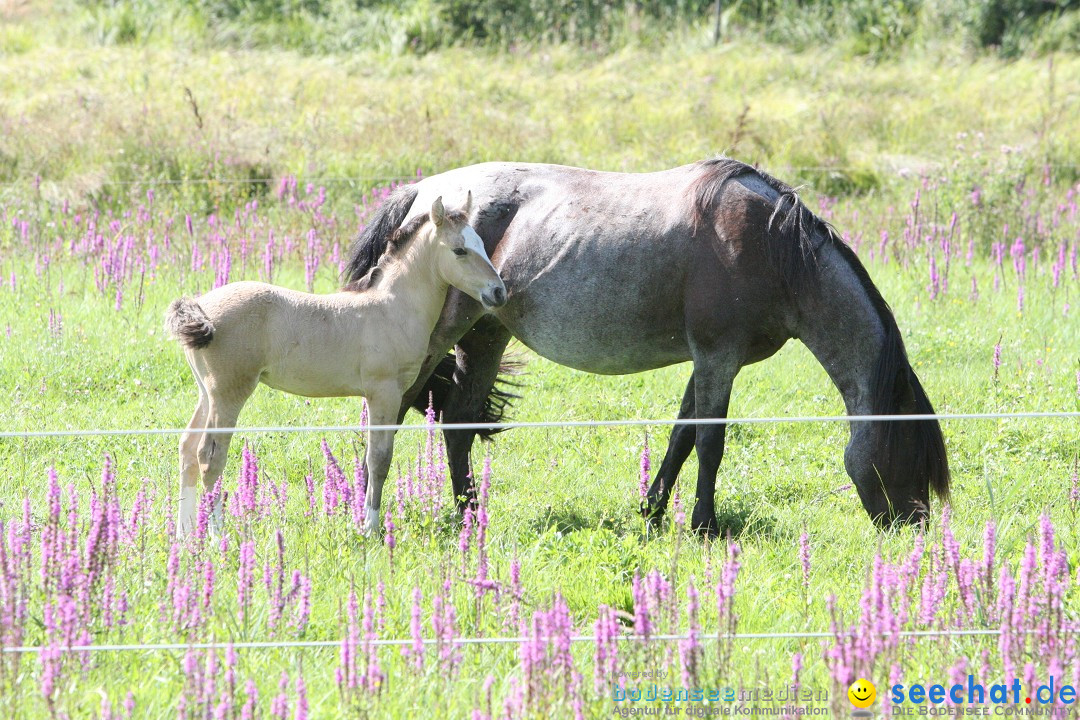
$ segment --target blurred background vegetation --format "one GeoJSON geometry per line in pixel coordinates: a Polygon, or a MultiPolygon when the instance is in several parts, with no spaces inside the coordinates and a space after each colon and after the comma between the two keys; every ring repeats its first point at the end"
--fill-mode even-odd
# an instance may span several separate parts
{"type": "Polygon", "coordinates": [[[1008,202],[1019,177],[1068,184],[1080,177],[1080,0],[721,0],[721,42],[713,43],[718,19],[714,0],[0,0],[0,199],[30,195],[46,202],[122,206],[149,190],[179,194],[202,212],[220,212],[268,195],[286,176],[336,188],[343,204],[377,186],[487,160],[550,162],[624,171],[657,171],[726,151],[822,196],[858,195],[887,208],[909,194],[912,181],[949,174],[961,189],[1001,187],[998,202],[1008,202]]]}
{"type": "MultiPolygon", "coordinates": [[[[632,44],[666,42],[674,35],[716,26],[716,0],[379,0],[65,0],[78,31],[101,43],[144,43],[158,39],[212,47],[281,47],[313,53],[368,49],[421,53],[454,44],[483,45],[505,48],[542,43],[576,43],[601,50],[632,44]]],[[[722,0],[721,23],[725,35],[755,36],[799,50],[813,46],[838,44],[852,54],[876,55],[900,52],[916,44],[958,40],[972,49],[989,49],[1007,56],[1080,47],[1080,0],[722,0]]]]}

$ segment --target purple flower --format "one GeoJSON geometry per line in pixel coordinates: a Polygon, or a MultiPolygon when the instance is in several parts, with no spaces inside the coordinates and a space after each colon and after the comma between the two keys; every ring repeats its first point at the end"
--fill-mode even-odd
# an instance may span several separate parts
{"type": "Polygon", "coordinates": [[[701,662],[702,650],[700,642],[699,601],[698,592],[691,577],[687,587],[688,601],[687,611],[688,619],[688,628],[687,637],[679,642],[679,654],[682,671],[682,681],[685,686],[697,686],[699,669],[701,662]]]}
{"type": "Polygon", "coordinates": [[[412,608],[410,618],[410,629],[412,640],[412,645],[402,649],[402,654],[409,658],[411,664],[418,671],[422,671],[424,664],[424,646],[422,632],[421,610],[422,594],[420,587],[416,586],[413,590],[412,597],[412,608]]]}
{"type": "Polygon", "coordinates": [[[615,611],[607,605],[599,605],[597,621],[594,626],[595,639],[594,658],[594,689],[597,695],[602,694],[611,683],[615,681],[618,675],[618,643],[619,629],[615,611]]]}
{"type": "Polygon", "coordinates": [[[639,493],[642,500],[646,499],[651,481],[650,472],[651,468],[650,451],[647,432],[646,431],[640,461],[639,493]]]}
{"type": "Polygon", "coordinates": [[[803,579],[804,593],[808,593],[809,587],[810,563],[810,549],[808,532],[804,529],[800,536],[799,543],[799,555],[802,567],[803,579]]]}

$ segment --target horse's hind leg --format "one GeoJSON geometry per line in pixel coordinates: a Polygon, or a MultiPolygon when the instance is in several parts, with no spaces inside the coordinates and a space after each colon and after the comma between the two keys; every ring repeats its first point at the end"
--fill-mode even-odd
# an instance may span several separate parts
{"type": "MultiPolygon", "coordinates": [[[[696,425],[676,425],[670,435],[666,453],[651,485],[641,509],[643,515],[655,527],[659,527],[682,467],[694,447],[696,435],[696,425]]],[[[695,387],[693,373],[687,384],[678,416],[678,419],[695,418],[695,387]]]]}
{"type": "Polygon", "coordinates": [[[179,444],[180,483],[179,508],[177,523],[177,533],[181,538],[194,529],[194,524],[200,492],[199,488],[200,470],[197,451],[204,434],[201,429],[205,427],[209,403],[205,394],[200,392],[199,401],[185,432],[181,436],[179,444]]]}
{"type": "Polygon", "coordinates": [[[180,480],[179,504],[176,529],[178,536],[182,537],[195,528],[194,524],[200,492],[198,486],[201,475],[197,453],[199,445],[203,437],[208,415],[209,399],[203,382],[190,358],[189,362],[198,387],[199,396],[197,404],[186,431],[181,435],[179,443],[179,458],[180,480]]]}
{"type": "MultiPolygon", "coordinates": [[[[209,403],[206,424],[208,430],[235,427],[241,410],[246,401],[257,384],[257,378],[233,387],[229,392],[221,392],[220,389],[208,386],[209,403]]],[[[225,468],[233,432],[205,432],[202,437],[196,450],[203,482],[203,489],[207,492],[212,491],[218,479],[222,477],[225,468]]],[[[221,528],[223,517],[223,494],[217,498],[211,517],[211,530],[217,533],[221,528]]]]}

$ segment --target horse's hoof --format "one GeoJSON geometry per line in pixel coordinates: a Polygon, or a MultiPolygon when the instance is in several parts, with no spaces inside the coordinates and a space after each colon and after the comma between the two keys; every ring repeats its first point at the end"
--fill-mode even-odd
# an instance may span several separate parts
{"type": "Polygon", "coordinates": [[[664,514],[664,510],[651,504],[647,500],[639,506],[639,511],[644,520],[649,524],[650,528],[656,530],[660,529],[664,514]]]}
{"type": "Polygon", "coordinates": [[[715,513],[699,513],[695,512],[692,519],[692,526],[695,532],[704,539],[710,540],[719,537],[720,533],[719,525],[715,513]]]}

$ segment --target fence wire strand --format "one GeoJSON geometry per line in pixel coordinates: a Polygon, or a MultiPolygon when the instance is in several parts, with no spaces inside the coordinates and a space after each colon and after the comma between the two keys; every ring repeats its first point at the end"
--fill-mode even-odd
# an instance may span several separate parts
{"type": "Polygon", "coordinates": [[[956,413],[877,415],[792,416],[717,418],[590,420],[545,421],[496,423],[449,423],[433,425],[416,424],[298,426],[264,426],[242,427],[109,429],[0,431],[0,438],[26,439],[52,437],[101,436],[175,435],[190,432],[216,434],[253,433],[259,434],[272,433],[317,432],[328,433],[374,431],[497,430],[543,428],[574,428],[721,425],[785,424],[827,422],[878,422],[948,420],[1061,419],[1080,419],[1080,411],[1032,411],[1026,412],[983,413],[956,413]]]}
{"type": "MultiPolygon", "coordinates": [[[[7,654],[34,654],[53,649],[59,649],[69,652],[108,652],[197,650],[238,649],[308,649],[339,648],[343,640],[319,641],[268,641],[133,644],[109,644],[66,646],[22,646],[0,647],[0,652],[7,654]]],[[[700,641],[812,639],[827,639],[837,637],[833,632],[798,632],[713,634],[707,635],[698,633],[694,636],[700,641]]],[[[445,643],[462,646],[518,644],[535,640],[551,640],[549,636],[532,637],[517,636],[513,637],[462,637],[446,640],[423,638],[419,640],[425,647],[445,643]]],[[[972,637],[999,636],[1002,631],[990,629],[963,629],[959,630],[921,630],[886,632],[882,636],[905,638],[938,637],[972,637]]],[[[690,639],[690,633],[681,634],[619,635],[616,639],[620,641],[681,641],[690,639]]],[[[419,641],[411,639],[374,639],[366,643],[375,646],[413,646],[419,641]]],[[[595,636],[578,635],[569,637],[571,643],[594,643],[595,636]]],[[[841,637],[852,633],[840,633],[841,637]]]]}

